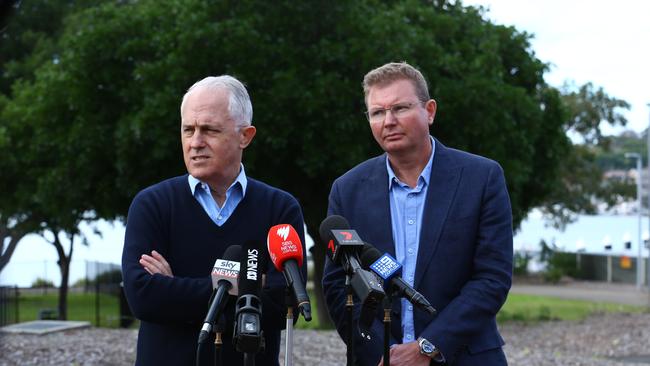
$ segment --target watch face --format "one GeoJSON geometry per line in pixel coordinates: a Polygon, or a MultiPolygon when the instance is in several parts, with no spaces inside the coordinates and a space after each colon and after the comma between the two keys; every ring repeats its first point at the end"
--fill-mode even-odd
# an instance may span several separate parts
{"type": "Polygon", "coordinates": [[[433,352],[434,350],[434,348],[432,344],[428,342],[423,342],[422,347],[423,352],[429,354],[433,352]]]}

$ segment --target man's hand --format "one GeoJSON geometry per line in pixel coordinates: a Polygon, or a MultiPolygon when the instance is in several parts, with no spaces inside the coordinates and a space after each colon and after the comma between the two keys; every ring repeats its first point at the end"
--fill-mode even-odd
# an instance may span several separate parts
{"type": "MultiPolygon", "coordinates": [[[[393,345],[390,350],[390,362],[391,366],[428,366],[432,359],[420,353],[420,350],[417,342],[409,342],[409,343],[393,345]]],[[[383,366],[383,356],[378,365],[379,366],[383,366]]]]}
{"type": "Polygon", "coordinates": [[[148,273],[152,275],[156,273],[166,276],[173,277],[173,273],[169,264],[164,257],[154,250],[153,250],[150,256],[144,253],[139,261],[139,262],[148,273]]]}

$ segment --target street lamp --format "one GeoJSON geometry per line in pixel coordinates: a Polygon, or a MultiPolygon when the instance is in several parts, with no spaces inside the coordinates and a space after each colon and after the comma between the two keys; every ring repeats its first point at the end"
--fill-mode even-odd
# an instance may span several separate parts
{"type": "Polygon", "coordinates": [[[637,258],[637,277],[636,281],[637,289],[640,290],[642,285],[642,275],[643,277],[642,264],[643,261],[642,256],[642,245],[641,222],[641,211],[642,207],[641,196],[641,177],[642,161],[641,154],[637,153],[625,153],[625,158],[632,158],[636,159],[636,170],[637,172],[636,177],[637,203],[638,207],[637,211],[638,221],[638,242],[637,249],[638,247],[637,258]]]}

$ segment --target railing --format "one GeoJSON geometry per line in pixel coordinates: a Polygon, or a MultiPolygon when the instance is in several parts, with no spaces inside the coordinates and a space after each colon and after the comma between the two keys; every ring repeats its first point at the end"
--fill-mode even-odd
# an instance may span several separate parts
{"type": "Polygon", "coordinates": [[[17,286],[0,286],[0,326],[3,326],[11,324],[17,323],[19,318],[19,291],[17,286]]]}

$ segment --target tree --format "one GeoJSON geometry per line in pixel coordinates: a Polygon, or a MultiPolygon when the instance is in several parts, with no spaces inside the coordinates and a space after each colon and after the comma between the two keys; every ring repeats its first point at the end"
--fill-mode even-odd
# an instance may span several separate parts
{"type": "Polygon", "coordinates": [[[624,116],[620,113],[620,109],[629,109],[629,104],[622,100],[611,97],[601,88],[596,89],[590,82],[575,90],[575,86],[565,85],[562,97],[563,103],[567,111],[564,126],[565,132],[576,134],[583,139],[583,143],[573,145],[564,158],[558,161],[560,181],[546,197],[541,207],[542,212],[555,227],[562,228],[567,224],[575,220],[577,214],[596,214],[599,204],[603,203],[610,207],[618,203],[624,198],[633,197],[635,186],[628,181],[604,180],[604,167],[597,162],[598,153],[610,151],[611,138],[601,135],[601,125],[607,123],[613,126],[619,125],[624,126],[627,122],[624,116]]]}
{"type": "Polygon", "coordinates": [[[559,179],[559,163],[572,146],[565,134],[565,112],[559,92],[545,85],[543,75],[547,67],[530,52],[529,36],[510,27],[495,25],[484,19],[481,11],[458,3],[415,1],[391,2],[372,0],[349,2],[309,1],[145,1],[111,2],[72,12],[52,47],[56,50],[56,58],[41,61],[32,76],[13,81],[13,94],[3,103],[2,120],[11,122],[9,135],[21,150],[19,167],[30,166],[29,177],[39,177],[28,184],[35,196],[9,212],[23,214],[35,205],[44,216],[40,230],[55,233],[74,238],[79,220],[125,217],[130,201],[137,191],[165,177],[184,173],[178,132],[180,97],[193,82],[208,75],[231,74],[245,81],[252,97],[258,134],[244,156],[248,174],[293,193],[302,204],[308,231],[319,245],[314,249],[316,291],[320,320],[328,319],[320,288],[325,252],[318,240],[318,224],[326,216],[327,198],[332,180],[356,164],[380,152],[369,131],[360,83],[365,72],[386,62],[405,60],[422,70],[439,105],[438,117],[430,132],[445,144],[499,160],[506,173],[516,226],[530,209],[543,202],[559,179]]]}
{"type": "MultiPolygon", "coordinates": [[[[35,80],[53,80],[58,59],[57,43],[64,19],[69,14],[92,5],[98,1],[59,0],[55,1],[36,1],[14,7],[16,13],[1,34],[3,41],[0,45],[0,63],[4,72],[0,75],[0,143],[2,177],[0,186],[5,193],[0,199],[0,271],[6,266],[21,239],[29,233],[39,233],[56,248],[58,254],[62,280],[59,290],[59,317],[64,320],[67,316],[66,302],[70,259],[73,252],[75,238],[79,238],[86,244],[85,238],[79,235],[78,224],[89,211],[69,184],[69,178],[74,177],[75,167],[67,163],[77,158],[67,146],[70,142],[63,131],[69,127],[50,117],[49,113],[57,114],[65,121],[68,115],[62,110],[61,93],[41,94],[44,90],[35,80]],[[67,254],[63,246],[66,240],[69,247],[67,254]]],[[[54,83],[50,86],[64,90],[65,86],[54,83]]]]}

